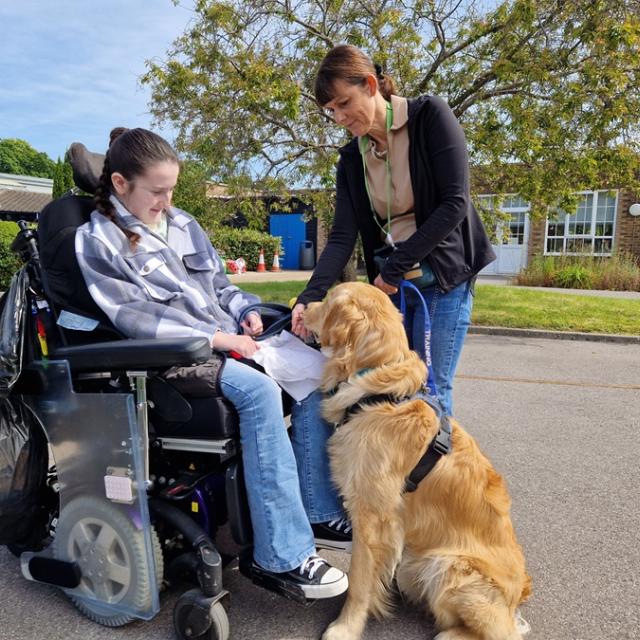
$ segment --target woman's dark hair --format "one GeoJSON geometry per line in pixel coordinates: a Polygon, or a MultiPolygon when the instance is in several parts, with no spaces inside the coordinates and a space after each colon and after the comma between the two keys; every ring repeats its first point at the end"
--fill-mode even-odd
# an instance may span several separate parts
{"type": "Polygon", "coordinates": [[[391,95],[396,93],[395,85],[391,77],[384,73],[380,65],[375,65],[367,55],[355,46],[349,45],[338,45],[330,50],[322,61],[316,75],[314,87],[315,98],[319,105],[323,106],[335,98],[334,84],[336,80],[342,80],[354,85],[363,84],[369,74],[374,74],[377,78],[380,92],[385,100],[389,100],[391,95]]]}
{"type": "Polygon", "coordinates": [[[173,148],[160,136],[150,131],[140,128],[129,129],[122,127],[116,127],[110,133],[110,142],[94,199],[97,210],[117,225],[127,237],[133,247],[140,241],[140,235],[120,225],[112,203],[109,198],[112,192],[112,174],[117,172],[123,175],[127,180],[131,181],[145,173],[148,168],[156,163],[166,161],[178,163],[179,159],[173,148]]]}

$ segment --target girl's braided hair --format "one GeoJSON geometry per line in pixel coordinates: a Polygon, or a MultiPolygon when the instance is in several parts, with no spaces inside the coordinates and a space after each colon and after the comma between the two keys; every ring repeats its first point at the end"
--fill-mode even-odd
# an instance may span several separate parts
{"type": "Polygon", "coordinates": [[[121,225],[110,198],[112,191],[112,174],[118,172],[128,181],[132,181],[137,177],[143,175],[150,166],[159,162],[167,161],[178,163],[179,160],[175,151],[163,138],[152,132],[141,128],[128,129],[124,127],[116,127],[110,133],[110,140],[98,186],[96,189],[94,199],[97,210],[112,221],[125,235],[134,248],[140,240],[140,235],[121,225]]]}

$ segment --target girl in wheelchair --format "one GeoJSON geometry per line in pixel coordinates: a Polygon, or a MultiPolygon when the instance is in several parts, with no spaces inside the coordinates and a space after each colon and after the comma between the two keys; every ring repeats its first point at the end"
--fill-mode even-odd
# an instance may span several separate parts
{"type": "MultiPolygon", "coordinates": [[[[252,312],[239,324],[243,309],[259,300],[230,283],[224,272],[223,264],[203,229],[190,215],[170,205],[180,170],[177,154],[165,140],[146,129],[113,129],[96,197],[96,208],[89,221],[78,229],[75,241],[77,259],[91,296],[117,329],[129,338],[207,337],[214,352],[209,384],[233,404],[238,413],[246,484],[254,538],[254,565],[303,590],[309,600],[336,596],[347,589],[347,576],[316,554],[316,545],[350,550],[350,535],[340,500],[330,480],[325,443],[332,431],[320,417],[318,392],[292,407],[293,436],[290,441],[284,421],[281,390],[268,376],[238,359],[216,357],[216,353],[233,351],[248,359],[261,347],[254,339],[263,330],[260,314],[252,312]]],[[[169,382],[187,384],[190,372],[183,369],[168,373],[169,382]]]]}

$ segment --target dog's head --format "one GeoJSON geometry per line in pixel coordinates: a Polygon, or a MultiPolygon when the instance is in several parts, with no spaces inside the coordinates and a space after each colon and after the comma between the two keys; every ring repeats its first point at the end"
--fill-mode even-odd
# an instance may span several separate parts
{"type": "Polygon", "coordinates": [[[401,315],[387,295],[372,285],[356,282],[349,282],[338,285],[330,291],[323,302],[309,304],[305,311],[304,320],[306,328],[314,332],[323,348],[327,348],[331,355],[325,371],[323,388],[328,389],[345,380],[355,373],[364,369],[415,361],[417,356],[410,351],[401,315]]]}

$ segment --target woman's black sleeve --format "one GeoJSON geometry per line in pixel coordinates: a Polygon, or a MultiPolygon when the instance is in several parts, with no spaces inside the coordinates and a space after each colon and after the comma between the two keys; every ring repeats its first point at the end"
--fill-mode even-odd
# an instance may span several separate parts
{"type": "Polygon", "coordinates": [[[337,281],[353,252],[358,232],[353,205],[343,163],[339,162],[337,170],[336,191],[336,203],[334,219],[327,243],[318,261],[311,278],[302,294],[297,299],[297,303],[308,303],[314,301],[322,300],[331,286],[337,281]]]}
{"type": "MultiPolygon", "coordinates": [[[[463,131],[456,117],[446,102],[440,98],[430,97],[431,109],[418,115],[422,120],[416,128],[418,140],[412,141],[423,146],[432,179],[431,183],[436,190],[437,206],[411,237],[406,240],[387,262],[381,273],[385,282],[396,286],[402,279],[403,274],[411,269],[413,265],[423,259],[460,224],[467,214],[469,202],[469,171],[467,145],[463,131]]],[[[426,179],[426,168],[422,167],[415,174],[426,179]]],[[[413,184],[413,190],[424,188],[421,184],[413,184]]]]}

